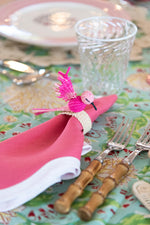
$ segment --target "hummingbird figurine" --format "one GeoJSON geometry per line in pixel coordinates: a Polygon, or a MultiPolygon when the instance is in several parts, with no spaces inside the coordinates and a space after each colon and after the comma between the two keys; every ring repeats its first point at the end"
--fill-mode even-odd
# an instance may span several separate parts
{"type": "Polygon", "coordinates": [[[74,90],[70,77],[68,76],[69,70],[70,72],[71,67],[68,67],[66,74],[60,71],[57,73],[61,74],[58,76],[58,80],[60,81],[60,84],[55,84],[56,88],[55,89],[58,98],[61,98],[68,103],[66,105],[62,107],[50,109],[33,109],[34,114],[37,115],[48,112],[59,111],[67,111],[75,113],[79,112],[85,109],[86,105],[92,104],[91,105],[95,108],[93,109],[97,110],[96,106],[94,104],[94,96],[92,92],[88,91],[84,91],[81,95],[82,96],[77,95],[75,91],[74,90]]]}

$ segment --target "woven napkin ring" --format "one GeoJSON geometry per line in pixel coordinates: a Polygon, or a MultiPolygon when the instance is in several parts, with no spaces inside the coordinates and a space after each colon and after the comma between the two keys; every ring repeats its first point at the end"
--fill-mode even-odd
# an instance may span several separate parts
{"type": "Polygon", "coordinates": [[[64,114],[76,117],[81,124],[83,128],[83,133],[85,134],[89,131],[90,131],[92,127],[92,123],[91,119],[87,113],[83,110],[83,111],[75,113],[71,112],[63,112],[60,114],[64,114]]]}

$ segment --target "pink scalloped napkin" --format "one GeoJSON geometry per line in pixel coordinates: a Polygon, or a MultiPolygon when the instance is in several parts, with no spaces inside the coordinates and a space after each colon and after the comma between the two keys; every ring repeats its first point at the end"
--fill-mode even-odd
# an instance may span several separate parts
{"type": "MultiPolygon", "coordinates": [[[[62,180],[74,178],[80,174],[80,159],[82,154],[82,150],[88,150],[90,146],[84,146],[84,136],[82,124],[80,122],[76,117],[68,115],[59,114],[48,121],[26,131],[0,143],[0,211],[6,211],[15,208],[32,199],[52,185],[62,180]]],[[[85,110],[92,122],[101,114],[105,112],[114,104],[117,99],[117,95],[112,95],[96,99],[95,98],[94,104],[96,105],[97,111],[90,105],[86,106],[85,110]]]]}

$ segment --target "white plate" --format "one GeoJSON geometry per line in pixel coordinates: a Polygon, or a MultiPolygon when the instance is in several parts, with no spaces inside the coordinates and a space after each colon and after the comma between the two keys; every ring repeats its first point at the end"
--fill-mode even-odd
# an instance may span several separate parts
{"type": "Polygon", "coordinates": [[[71,46],[77,44],[74,28],[75,23],[80,19],[93,16],[101,16],[106,15],[115,16],[127,19],[129,19],[128,15],[119,5],[115,5],[109,2],[96,0],[71,0],[73,1],[65,0],[21,0],[12,2],[0,8],[0,33],[1,35],[13,40],[25,43],[42,46],[48,47],[55,46],[71,46]]]}

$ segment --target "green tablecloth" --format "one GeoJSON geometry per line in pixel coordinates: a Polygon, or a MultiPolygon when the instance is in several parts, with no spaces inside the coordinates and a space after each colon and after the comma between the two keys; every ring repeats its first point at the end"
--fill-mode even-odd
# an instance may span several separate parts
{"type": "MultiPolygon", "coordinates": [[[[61,194],[65,192],[67,188],[74,180],[63,181],[50,187],[44,192],[32,200],[21,206],[16,209],[4,213],[0,213],[0,224],[19,225],[32,225],[36,224],[49,225],[61,224],[68,225],[82,225],[86,224],[93,225],[139,225],[150,224],[150,218],[144,218],[144,215],[150,214],[148,210],[139,202],[132,192],[132,187],[133,183],[139,180],[144,180],[150,183],[150,160],[147,156],[147,152],[144,152],[137,156],[129,170],[128,174],[115,189],[111,192],[102,206],[97,209],[91,221],[87,222],[81,221],[77,215],[77,211],[79,207],[83,206],[93,192],[101,185],[102,181],[112,170],[119,161],[133,150],[135,142],[143,131],[145,126],[150,122],[150,91],[139,90],[139,87],[133,87],[126,82],[122,91],[117,101],[109,111],[99,117],[93,124],[91,131],[86,134],[85,138],[92,146],[93,150],[83,157],[82,155],[81,164],[83,170],[93,158],[106,147],[106,143],[112,135],[112,133],[123,118],[128,118],[138,121],[130,142],[126,149],[120,152],[116,150],[110,154],[105,161],[101,172],[97,174],[93,181],[87,186],[83,194],[73,203],[70,214],[64,215],[56,213],[53,207],[55,201],[61,194]]],[[[51,104],[52,108],[60,103],[56,101],[52,90],[53,82],[46,78],[30,86],[23,87],[15,87],[7,77],[0,75],[0,136],[0,141],[2,141],[40,124],[52,118],[54,114],[47,114],[36,117],[31,113],[31,109],[39,104],[42,105],[43,101],[47,104],[51,104]],[[37,97],[35,93],[41,93],[37,97]]],[[[143,61],[135,62],[130,62],[128,70],[128,76],[137,73],[150,73],[150,49],[143,50],[143,61]]],[[[78,93],[82,92],[82,86],[79,66],[72,66],[70,74],[72,74],[72,80],[75,88],[78,93]]],[[[51,68],[55,73],[59,70],[66,70],[67,66],[52,66],[51,68]]],[[[36,48],[31,46],[32,50],[36,52],[36,48]]]]}

